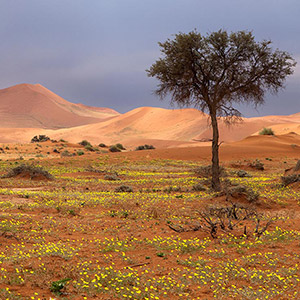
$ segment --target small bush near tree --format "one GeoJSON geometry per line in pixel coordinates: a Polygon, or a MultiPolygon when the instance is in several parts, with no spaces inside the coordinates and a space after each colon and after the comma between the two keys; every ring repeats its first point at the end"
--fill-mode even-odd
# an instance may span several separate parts
{"type": "MultiPolygon", "coordinates": [[[[198,167],[193,170],[196,176],[199,177],[210,178],[212,175],[212,165],[207,165],[209,166],[202,166],[198,167]]],[[[219,167],[220,177],[225,177],[227,175],[224,167],[220,166],[219,167]]]]}
{"type": "Polygon", "coordinates": [[[192,188],[192,190],[197,192],[200,191],[198,192],[202,191],[206,191],[206,187],[202,184],[200,183],[195,184],[192,188]]]}
{"type": "Polygon", "coordinates": [[[283,186],[288,186],[290,184],[300,181],[300,175],[298,174],[291,174],[293,175],[283,176],[281,177],[281,181],[283,186]]]}
{"type": "Polygon", "coordinates": [[[253,203],[257,201],[259,197],[259,193],[258,193],[252,189],[252,188],[241,185],[236,185],[238,186],[232,186],[227,189],[226,193],[227,195],[227,199],[231,197],[234,198],[236,198],[245,197],[246,199],[249,203],[253,203]]]}

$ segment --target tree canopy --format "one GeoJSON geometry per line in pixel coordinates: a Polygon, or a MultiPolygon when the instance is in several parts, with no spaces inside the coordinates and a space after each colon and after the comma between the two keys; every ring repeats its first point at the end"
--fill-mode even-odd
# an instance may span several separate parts
{"type": "Polygon", "coordinates": [[[182,33],[176,34],[173,40],[169,39],[163,43],[159,43],[163,55],[147,70],[148,76],[157,78],[159,82],[156,93],[159,97],[163,98],[169,94],[171,95],[171,101],[181,106],[193,106],[209,113],[213,130],[212,155],[212,185],[215,190],[220,189],[219,172],[218,143],[219,137],[217,117],[224,116],[229,123],[233,118],[240,117],[241,113],[233,105],[239,103],[251,103],[256,106],[263,103],[266,91],[277,93],[284,85],[287,76],[292,74],[296,63],[290,54],[284,51],[271,49],[272,42],[268,40],[256,42],[252,32],[242,31],[228,33],[222,30],[203,36],[195,30],[186,34],[182,33]]]}

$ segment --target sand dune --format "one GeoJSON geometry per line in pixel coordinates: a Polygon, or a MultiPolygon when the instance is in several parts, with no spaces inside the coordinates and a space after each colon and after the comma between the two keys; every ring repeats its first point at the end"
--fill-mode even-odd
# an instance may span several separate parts
{"type": "MultiPolygon", "coordinates": [[[[129,147],[133,147],[144,143],[153,144],[158,147],[189,146],[193,146],[206,145],[202,142],[212,138],[212,131],[209,125],[208,116],[195,109],[183,109],[171,110],[159,108],[141,107],[109,120],[98,123],[61,130],[51,133],[57,138],[69,139],[72,142],[77,142],[83,139],[87,139],[94,143],[102,143],[111,144],[119,142],[123,143],[129,147]]],[[[258,118],[244,118],[243,122],[228,127],[221,119],[219,124],[220,130],[220,141],[229,142],[237,141],[255,133],[265,127],[278,126],[285,123],[284,127],[288,130],[278,133],[287,133],[293,131],[297,132],[296,127],[300,125],[300,116],[293,115],[291,116],[270,116],[258,118]]]]}
{"type": "MultiPolygon", "coordinates": [[[[167,109],[151,107],[140,107],[123,114],[119,114],[114,110],[107,108],[98,108],[86,106],[82,104],[74,104],[67,101],[40,85],[21,84],[10,88],[0,90],[0,142],[29,142],[34,135],[45,134],[56,140],[63,139],[73,143],[86,139],[95,144],[103,143],[107,144],[122,143],[129,148],[134,148],[139,145],[146,144],[153,144],[156,148],[195,146],[203,146],[210,145],[209,141],[212,137],[212,130],[209,124],[209,117],[198,110],[190,108],[184,109],[167,109]]],[[[243,118],[241,122],[228,127],[220,118],[219,125],[220,141],[227,143],[241,140],[250,135],[256,135],[264,127],[271,127],[278,136],[292,132],[300,134],[300,112],[289,116],[268,116],[252,118],[243,118]]]]}
{"type": "Polygon", "coordinates": [[[98,122],[102,120],[116,116],[118,113],[112,109],[102,108],[94,108],[79,104],[74,104],[67,101],[39,84],[34,85],[30,84],[21,84],[0,90],[0,128],[54,128],[72,127],[80,125],[98,122]]]}
{"type": "MultiPolygon", "coordinates": [[[[56,130],[42,129],[20,129],[8,130],[0,129],[0,141],[5,142],[28,142],[34,134],[45,134],[54,139],[64,139],[74,143],[86,139],[95,144],[103,143],[107,144],[122,143],[129,148],[134,148],[139,145],[146,144],[152,144],[159,148],[172,147],[201,146],[210,145],[206,141],[212,138],[212,131],[209,125],[208,116],[195,109],[177,109],[173,110],[167,109],[148,107],[141,107],[120,115],[96,123],[56,130]]],[[[220,141],[224,141],[225,143],[238,141],[248,136],[255,134],[264,127],[273,127],[276,134],[283,134],[291,132],[299,132],[300,120],[300,114],[296,114],[289,116],[269,116],[257,118],[244,118],[242,122],[228,127],[221,119],[219,123],[220,133],[220,141]]]]}

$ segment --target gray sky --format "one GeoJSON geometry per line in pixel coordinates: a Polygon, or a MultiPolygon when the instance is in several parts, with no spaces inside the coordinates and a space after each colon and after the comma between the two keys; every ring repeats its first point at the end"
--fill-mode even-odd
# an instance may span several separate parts
{"type": "Polygon", "coordinates": [[[167,99],[162,102],[152,94],[157,84],[156,79],[148,78],[145,70],[161,56],[157,42],[162,42],[179,32],[188,32],[196,28],[200,33],[205,34],[222,28],[229,31],[252,30],[257,40],[271,39],[274,47],[291,53],[298,63],[295,74],[287,80],[286,88],[276,96],[267,96],[265,105],[255,111],[250,107],[244,106],[239,108],[245,116],[272,114],[292,114],[300,111],[300,0],[137,0],[0,0],[0,36],[1,40],[0,55],[0,89],[20,83],[39,83],[66,99],[72,102],[113,108],[120,112],[125,112],[140,106],[150,106],[169,107],[167,99]]]}

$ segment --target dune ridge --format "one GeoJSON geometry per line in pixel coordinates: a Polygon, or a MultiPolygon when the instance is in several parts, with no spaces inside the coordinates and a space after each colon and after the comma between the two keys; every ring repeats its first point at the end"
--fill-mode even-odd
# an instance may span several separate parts
{"type": "Polygon", "coordinates": [[[8,88],[0,90],[0,128],[49,128],[53,129],[78,126],[80,125],[98,122],[118,115],[119,113],[111,109],[105,108],[95,108],[79,104],[74,104],[66,100],[39,84],[19,84],[8,88]]]}
{"type": "MultiPolygon", "coordinates": [[[[63,139],[73,143],[86,139],[95,144],[103,143],[107,144],[122,143],[129,148],[133,148],[139,145],[152,144],[156,147],[161,148],[200,146],[208,146],[212,137],[212,130],[209,124],[209,116],[196,109],[191,108],[177,109],[167,109],[155,107],[138,107],[122,115],[109,108],[100,108],[87,106],[83,104],[74,104],[64,99],[40,85],[21,84],[0,91],[0,142],[4,143],[23,142],[29,142],[34,135],[45,134],[56,140],[63,139]]],[[[226,143],[238,141],[252,135],[258,135],[260,130],[264,127],[271,127],[277,135],[287,134],[293,132],[300,134],[300,112],[287,116],[269,116],[250,118],[243,118],[241,122],[228,127],[221,117],[219,121],[220,141],[226,143]]]]}

